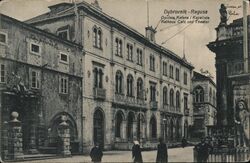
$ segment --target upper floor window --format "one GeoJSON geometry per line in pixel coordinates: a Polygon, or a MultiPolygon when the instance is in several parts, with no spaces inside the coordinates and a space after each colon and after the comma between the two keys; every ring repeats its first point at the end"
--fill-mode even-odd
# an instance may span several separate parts
{"type": "Polygon", "coordinates": [[[176,107],[179,111],[180,107],[180,94],[178,90],[176,93],[176,107]]]}
{"type": "Polygon", "coordinates": [[[35,43],[30,43],[30,52],[34,54],[40,55],[41,53],[41,46],[35,43]]]}
{"type": "Polygon", "coordinates": [[[150,69],[151,71],[155,71],[155,57],[152,55],[150,55],[150,69]]]}
{"type": "Polygon", "coordinates": [[[142,61],[143,57],[142,56],[142,50],[138,48],[137,49],[137,63],[138,65],[142,65],[142,61]]]}
{"type": "Polygon", "coordinates": [[[7,44],[7,34],[2,32],[0,32],[0,43],[7,44]]]}
{"type": "Polygon", "coordinates": [[[197,86],[194,90],[194,102],[204,102],[204,90],[201,86],[197,86]]]}
{"type": "Polygon", "coordinates": [[[172,88],[170,91],[170,106],[174,106],[174,90],[172,88]]]}
{"type": "Polygon", "coordinates": [[[67,29],[59,31],[57,33],[60,38],[67,40],[69,39],[69,30],[67,29]]]}
{"type": "Polygon", "coordinates": [[[139,99],[143,99],[143,90],[144,92],[143,87],[143,80],[140,78],[138,78],[137,83],[137,98],[139,99]]]}
{"type": "Polygon", "coordinates": [[[179,70],[180,69],[176,68],[176,81],[179,81],[180,79],[179,70]]]}
{"type": "Polygon", "coordinates": [[[127,78],[127,96],[133,96],[133,78],[131,74],[129,74],[127,78]]]}
{"type": "Polygon", "coordinates": [[[184,94],[184,109],[188,109],[188,95],[186,94],[184,94]]]}
{"type": "Polygon", "coordinates": [[[102,48],[102,32],[100,28],[94,27],[93,30],[93,46],[100,49],[102,48]]]}
{"type": "Polygon", "coordinates": [[[116,93],[121,94],[123,93],[123,75],[121,71],[117,71],[116,74],[115,78],[116,84],[116,88],[115,86],[116,93]]]}
{"type": "Polygon", "coordinates": [[[64,53],[60,53],[60,62],[68,64],[69,62],[69,58],[68,54],[64,53]]]}
{"type": "Polygon", "coordinates": [[[187,74],[188,73],[184,72],[184,84],[187,85],[187,74]]]}
{"type": "Polygon", "coordinates": [[[115,55],[122,57],[122,40],[118,38],[116,38],[115,41],[115,55]]]}
{"type": "Polygon", "coordinates": [[[210,88],[209,91],[209,102],[212,103],[212,88],[210,88]]]}
{"type": "Polygon", "coordinates": [[[154,83],[150,83],[150,101],[156,101],[156,84],[154,83]]]}
{"type": "Polygon", "coordinates": [[[59,83],[59,93],[66,94],[68,93],[68,77],[64,76],[60,76],[59,83]]]}
{"type": "Polygon", "coordinates": [[[164,87],[163,90],[163,105],[167,105],[168,103],[168,98],[167,100],[168,96],[168,92],[166,87],[164,87]]]}
{"type": "Polygon", "coordinates": [[[103,88],[103,76],[104,74],[102,68],[95,67],[93,71],[94,75],[94,87],[97,88],[103,88]]]}
{"type": "Polygon", "coordinates": [[[127,46],[127,60],[132,61],[133,61],[133,45],[132,45],[128,43],[127,46]]]}
{"type": "Polygon", "coordinates": [[[163,75],[166,76],[167,76],[167,62],[164,62],[163,60],[163,75]]]}
{"type": "Polygon", "coordinates": [[[170,78],[174,79],[172,78],[175,78],[173,76],[173,72],[174,70],[172,65],[170,65],[169,72],[170,78]]]}
{"type": "Polygon", "coordinates": [[[0,83],[5,83],[6,81],[6,69],[4,64],[0,64],[0,83]]]}
{"type": "Polygon", "coordinates": [[[31,88],[39,89],[40,87],[40,75],[39,71],[33,70],[31,70],[31,88]]]}

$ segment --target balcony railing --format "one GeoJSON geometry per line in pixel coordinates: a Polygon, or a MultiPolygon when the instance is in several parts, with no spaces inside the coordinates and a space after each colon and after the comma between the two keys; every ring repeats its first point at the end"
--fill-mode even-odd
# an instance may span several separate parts
{"type": "Polygon", "coordinates": [[[178,114],[182,114],[180,108],[177,108],[173,106],[171,106],[167,104],[163,104],[162,109],[161,110],[165,112],[173,113],[178,114]]]}
{"type": "Polygon", "coordinates": [[[150,108],[153,110],[157,110],[158,106],[158,102],[156,101],[150,101],[150,108]]]}
{"type": "Polygon", "coordinates": [[[104,100],[106,97],[106,89],[100,88],[94,88],[94,98],[97,99],[104,100]]]}
{"type": "Polygon", "coordinates": [[[141,107],[146,107],[146,104],[143,99],[136,98],[134,97],[126,96],[122,94],[115,94],[114,102],[119,104],[122,105],[132,106],[141,107]]]}

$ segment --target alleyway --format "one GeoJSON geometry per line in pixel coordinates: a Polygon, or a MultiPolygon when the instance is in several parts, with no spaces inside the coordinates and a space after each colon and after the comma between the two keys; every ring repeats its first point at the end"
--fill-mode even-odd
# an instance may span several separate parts
{"type": "MultiPolygon", "coordinates": [[[[185,148],[173,148],[168,150],[169,156],[169,162],[193,162],[193,147],[187,147],[185,148]]],[[[131,157],[131,151],[105,151],[104,154],[103,158],[103,162],[131,162],[132,158],[131,157]]],[[[66,158],[53,159],[34,161],[27,161],[30,163],[74,163],[85,162],[89,162],[91,161],[89,156],[72,156],[74,157],[66,158]]],[[[143,151],[142,153],[144,162],[155,162],[156,155],[156,151],[143,151]]],[[[24,162],[22,163],[26,163],[28,162],[24,162]]]]}

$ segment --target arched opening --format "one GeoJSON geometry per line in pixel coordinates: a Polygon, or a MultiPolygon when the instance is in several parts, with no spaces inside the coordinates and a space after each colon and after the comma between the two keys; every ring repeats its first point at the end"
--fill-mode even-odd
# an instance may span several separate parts
{"type": "Polygon", "coordinates": [[[158,138],[157,137],[157,124],[156,120],[154,116],[152,116],[150,120],[150,135],[152,139],[158,138]]]}
{"type": "Polygon", "coordinates": [[[168,94],[167,89],[167,87],[164,87],[163,90],[163,104],[166,105],[168,104],[168,98],[167,100],[168,97],[167,92],[168,94]]]}
{"type": "Polygon", "coordinates": [[[117,94],[122,94],[123,92],[123,76],[122,72],[118,70],[116,73],[115,80],[115,86],[116,90],[115,90],[117,94]]]}
{"type": "Polygon", "coordinates": [[[99,109],[97,109],[94,114],[93,122],[94,126],[94,143],[99,143],[100,147],[103,148],[104,146],[104,117],[103,112],[99,109]]]}
{"type": "Polygon", "coordinates": [[[122,112],[119,111],[116,115],[115,120],[115,137],[120,138],[122,138],[123,134],[122,136],[123,131],[122,133],[123,129],[122,131],[123,127],[123,122],[124,118],[123,117],[122,112]]]}
{"type": "Polygon", "coordinates": [[[128,96],[132,97],[134,92],[133,91],[134,87],[133,89],[134,85],[133,87],[133,77],[130,73],[127,77],[127,96],[128,96]]]}
{"type": "Polygon", "coordinates": [[[137,119],[137,139],[139,140],[144,137],[144,124],[145,120],[143,114],[141,113],[139,113],[137,119]]]}
{"type": "Polygon", "coordinates": [[[172,88],[170,91],[170,106],[173,107],[174,107],[174,90],[172,88]]]}
{"type": "Polygon", "coordinates": [[[180,111],[180,94],[178,90],[176,93],[176,107],[177,111],[180,111]]]}
{"type": "Polygon", "coordinates": [[[143,80],[140,78],[138,78],[137,83],[137,98],[139,99],[143,99],[143,80]]]}
{"type": "Polygon", "coordinates": [[[174,135],[174,124],[172,118],[170,121],[170,140],[173,141],[174,135]]]}
{"type": "Polygon", "coordinates": [[[180,120],[177,120],[176,123],[176,140],[180,140],[180,135],[181,137],[180,130],[181,126],[180,125],[180,120]]]}
{"type": "Polygon", "coordinates": [[[128,140],[133,140],[134,135],[133,134],[134,127],[133,124],[135,120],[135,116],[133,112],[129,112],[127,120],[127,134],[128,140]]]}

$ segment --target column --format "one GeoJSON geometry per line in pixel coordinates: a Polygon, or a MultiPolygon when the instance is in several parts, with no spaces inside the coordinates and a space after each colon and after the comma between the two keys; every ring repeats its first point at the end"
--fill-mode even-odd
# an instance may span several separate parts
{"type": "Polygon", "coordinates": [[[62,122],[59,125],[59,129],[58,127],[59,131],[58,130],[59,140],[60,138],[59,143],[60,153],[64,156],[72,155],[71,154],[70,149],[70,133],[69,126],[66,121],[67,119],[67,117],[63,115],[61,118],[62,122]]]}
{"type": "Polygon", "coordinates": [[[12,112],[11,114],[12,120],[7,124],[9,124],[8,135],[8,157],[9,159],[14,160],[19,159],[23,157],[22,135],[22,131],[21,122],[16,118],[20,115],[16,112],[12,112]]]}
{"type": "Polygon", "coordinates": [[[124,120],[122,122],[122,139],[126,140],[127,142],[127,138],[128,138],[126,130],[127,126],[127,122],[128,121],[124,120]]]}
{"type": "Polygon", "coordinates": [[[132,126],[133,124],[133,132],[132,130],[133,134],[133,139],[137,139],[137,122],[135,121],[134,120],[132,126]]]}

